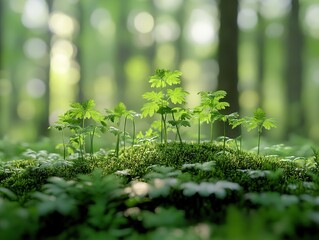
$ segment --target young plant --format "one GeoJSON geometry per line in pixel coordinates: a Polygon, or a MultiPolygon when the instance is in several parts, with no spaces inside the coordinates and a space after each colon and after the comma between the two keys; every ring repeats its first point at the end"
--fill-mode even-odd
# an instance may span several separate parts
{"type": "Polygon", "coordinates": [[[125,148],[125,142],[127,133],[126,131],[127,121],[128,119],[132,121],[132,146],[134,146],[135,142],[136,131],[135,118],[138,117],[142,116],[134,111],[131,110],[126,112],[124,122],[124,128],[123,130],[124,134],[123,138],[124,137],[123,141],[124,143],[124,150],[125,148]]]}
{"type": "Polygon", "coordinates": [[[121,135],[123,134],[124,143],[124,147],[125,147],[125,143],[127,132],[126,134],[126,129],[127,121],[128,119],[132,120],[133,129],[132,140],[132,145],[134,145],[135,137],[135,122],[134,117],[138,117],[140,115],[136,113],[136,112],[128,110],[127,109],[124,103],[120,102],[113,110],[106,109],[106,114],[105,118],[113,123],[115,123],[115,126],[111,126],[110,128],[110,132],[114,134],[117,138],[116,142],[115,153],[118,158],[119,152],[121,135]],[[123,132],[121,129],[120,131],[121,121],[124,116],[124,123],[123,132]]]}
{"type": "Polygon", "coordinates": [[[220,90],[213,92],[209,91],[205,91],[199,92],[199,93],[201,97],[201,102],[199,107],[197,107],[198,114],[203,114],[201,119],[200,117],[198,122],[204,121],[210,124],[210,133],[211,131],[210,141],[213,142],[213,125],[216,120],[219,120],[221,115],[220,110],[222,110],[230,106],[228,102],[220,101],[227,96],[226,91],[220,90]]]}
{"type": "Polygon", "coordinates": [[[257,108],[254,113],[254,116],[252,117],[247,117],[245,121],[245,125],[247,126],[247,130],[250,131],[253,129],[257,128],[258,134],[258,138],[257,153],[259,156],[260,148],[260,144],[261,136],[263,129],[269,130],[276,127],[274,120],[270,118],[267,118],[265,113],[261,108],[257,108]]]}
{"type": "Polygon", "coordinates": [[[59,147],[62,145],[63,151],[63,159],[66,160],[67,146],[66,142],[65,141],[65,129],[69,127],[69,124],[65,121],[64,120],[64,114],[63,116],[59,116],[59,120],[51,126],[49,126],[49,129],[54,128],[61,132],[62,144],[60,144],[58,144],[57,148],[61,148],[59,147]]]}
{"type": "Polygon", "coordinates": [[[87,136],[89,136],[90,142],[90,153],[93,157],[93,142],[97,127],[98,128],[103,129],[106,125],[106,124],[101,113],[95,109],[95,104],[94,100],[89,100],[82,103],[75,102],[70,105],[71,109],[62,115],[57,122],[53,127],[63,132],[62,133],[64,153],[64,159],[66,154],[66,145],[64,139],[64,129],[66,128],[70,129],[70,131],[75,133],[75,136],[70,138],[70,143],[76,146],[78,146],[81,157],[83,160],[86,151],[85,142],[87,136]],[[93,123],[89,125],[87,123],[88,120],[92,120],[93,123]],[[102,124],[99,127],[98,123],[102,124]]]}
{"type": "Polygon", "coordinates": [[[181,144],[183,143],[182,140],[180,133],[180,126],[189,127],[191,126],[189,120],[191,117],[189,110],[179,107],[174,107],[171,112],[172,116],[172,120],[168,121],[169,124],[176,128],[176,132],[178,137],[181,144]]]}
{"type": "Polygon", "coordinates": [[[239,114],[236,112],[226,115],[224,115],[220,113],[219,112],[219,117],[217,118],[223,122],[223,152],[225,155],[226,139],[226,123],[229,123],[231,126],[231,122],[236,120],[237,118],[238,120],[239,114]]]}
{"type": "MultiPolygon", "coordinates": [[[[245,123],[246,119],[244,118],[239,118],[239,116],[238,114],[235,118],[229,119],[229,123],[232,127],[232,129],[233,129],[245,123]]],[[[235,143],[237,151],[238,154],[242,149],[242,136],[237,136],[239,137],[235,138],[235,143]],[[239,147],[237,141],[239,138],[239,147]]]]}
{"type": "Polygon", "coordinates": [[[204,111],[204,110],[203,106],[200,105],[195,107],[192,112],[192,116],[197,120],[197,143],[200,144],[201,142],[201,126],[203,122],[209,122],[209,115],[207,115],[204,111]]]}
{"type": "Polygon", "coordinates": [[[149,83],[151,84],[151,88],[157,89],[157,91],[146,92],[143,96],[144,99],[148,100],[148,102],[144,104],[141,110],[142,112],[142,116],[145,117],[149,116],[152,117],[156,113],[160,114],[161,118],[160,123],[161,123],[160,132],[161,139],[161,143],[167,143],[167,116],[173,113],[173,108],[178,104],[182,104],[186,102],[185,98],[188,94],[188,92],[184,91],[181,87],[169,88],[175,85],[179,85],[181,82],[180,78],[182,73],[179,71],[171,71],[163,69],[158,69],[155,71],[155,75],[151,76],[149,83]]]}

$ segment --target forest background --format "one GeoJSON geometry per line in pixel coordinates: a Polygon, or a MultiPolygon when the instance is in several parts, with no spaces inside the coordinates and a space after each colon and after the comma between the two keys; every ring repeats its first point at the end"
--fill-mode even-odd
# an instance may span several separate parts
{"type": "MultiPolygon", "coordinates": [[[[276,118],[277,128],[266,136],[272,141],[284,141],[299,136],[319,143],[319,5],[318,0],[142,0],[0,0],[0,137],[17,141],[36,141],[45,136],[55,134],[48,130],[48,126],[56,121],[59,114],[64,113],[72,102],[94,99],[98,109],[103,112],[105,108],[112,108],[120,101],[124,102],[128,108],[139,112],[144,102],[141,95],[149,89],[149,77],[157,67],[182,71],[182,85],[190,94],[188,98],[189,108],[199,104],[198,91],[224,89],[228,94],[227,100],[231,105],[230,111],[239,111],[242,116],[251,115],[257,107],[262,107],[269,117],[276,118]]],[[[138,130],[145,130],[147,124],[141,123],[138,130]]]]}

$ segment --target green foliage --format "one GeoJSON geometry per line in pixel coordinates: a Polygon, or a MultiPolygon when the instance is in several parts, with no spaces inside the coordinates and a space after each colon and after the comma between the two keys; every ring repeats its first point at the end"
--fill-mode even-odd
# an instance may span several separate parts
{"type": "Polygon", "coordinates": [[[132,122],[133,129],[132,138],[132,145],[134,145],[135,141],[136,130],[135,129],[135,122],[134,118],[140,117],[140,114],[136,113],[136,112],[131,110],[127,110],[127,109],[124,103],[120,102],[113,110],[106,109],[106,114],[105,119],[110,121],[116,125],[109,128],[109,132],[116,136],[116,142],[115,151],[116,157],[118,157],[120,148],[120,142],[122,134],[123,134],[124,144],[124,150],[125,148],[126,136],[130,136],[129,135],[126,131],[127,121],[129,118],[132,122]],[[124,119],[124,123],[123,130],[120,129],[121,121],[123,117],[124,119]]]}
{"type": "Polygon", "coordinates": [[[62,140],[64,160],[66,157],[66,153],[71,151],[72,147],[79,151],[81,157],[83,160],[86,152],[85,141],[88,136],[90,140],[90,153],[92,158],[94,150],[93,148],[94,144],[93,143],[97,128],[103,131],[106,126],[106,124],[101,113],[94,109],[95,108],[95,104],[94,100],[89,100],[82,103],[73,103],[69,106],[72,108],[58,118],[60,119],[52,126],[58,130],[62,132],[62,140]],[[65,133],[64,132],[65,129],[69,129],[74,135],[69,139],[69,145],[67,145],[64,138],[65,133]],[[91,120],[92,124],[86,124],[87,120],[91,120]]]}
{"type": "Polygon", "coordinates": [[[275,239],[296,238],[301,239],[309,237],[306,232],[312,232],[311,238],[319,237],[316,231],[319,223],[318,210],[319,179],[318,174],[318,151],[314,149],[310,159],[293,156],[279,158],[275,156],[259,156],[260,140],[263,129],[269,130],[275,126],[274,120],[266,117],[265,112],[259,108],[254,112],[254,116],[240,118],[238,113],[225,114],[221,112],[230,105],[224,101],[226,91],[200,92],[201,103],[193,109],[184,108],[187,92],[179,87],[181,72],[158,69],[149,81],[154,91],[146,92],[142,97],[148,101],[142,108],[142,117],[159,115],[161,120],[152,122],[152,127],[145,132],[136,134],[135,121],[140,115],[133,111],[128,110],[122,101],[111,110],[106,109],[105,117],[95,109],[94,100],[70,104],[71,109],[61,116],[53,127],[62,132],[63,156],[43,150],[39,151],[28,149],[21,155],[21,160],[0,162],[0,237],[4,239],[74,239],[208,239],[275,239]],[[235,140],[236,148],[227,141],[226,123],[233,127],[245,126],[248,131],[258,129],[258,154],[244,152],[235,140]],[[104,150],[94,153],[93,140],[98,131],[111,133],[116,137],[115,154],[109,154],[104,150]],[[206,123],[210,124],[211,134],[216,120],[224,123],[223,142],[214,142],[212,133],[209,143],[201,143],[201,124],[206,123]],[[182,141],[180,127],[190,127],[192,119],[197,119],[198,127],[197,144],[182,141]],[[180,143],[168,142],[168,134],[171,130],[180,143]],[[90,141],[90,158],[86,158],[86,143],[90,141]],[[132,121],[131,136],[127,130],[128,121],[132,121]],[[126,149],[126,140],[131,138],[132,146],[126,149]],[[161,137],[161,144],[155,143],[159,133],[161,137]],[[122,139],[124,148],[120,148],[122,139]]]}
{"type": "Polygon", "coordinates": [[[257,128],[258,134],[258,147],[257,154],[259,154],[260,150],[260,142],[261,136],[263,129],[269,130],[276,127],[274,120],[266,117],[266,114],[261,108],[257,108],[255,112],[253,117],[247,117],[245,122],[245,126],[246,126],[248,131],[250,131],[257,128]]]}
{"type": "MultiPolygon", "coordinates": [[[[206,91],[208,92],[199,92],[201,98],[201,102],[199,106],[196,108],[195,113],[197,115],[199,124],[198,123],[199,128],[202,122],[206,122],[210,124],[211,132],[211,138],[210,136],[211,143],[213,140],[213,125],[216,120],[220,120],[223,115],[219,112],[229,106],[230,106],[228,102],[220,101],[225,98],[227,94],[225,91],[221,90],[213,92],[206,91]]],[[[200,136],[197,138],[200,139],[200,136]]],[[[198,132],[200,133],[200,129],[198,132]]]]}
{"type": "Polygon", "coordinates": [[[189,93],[182,89],[181,87],[169,88],[175,85],[179,85],[181,82],[180,78],[182,74],[178,71],[171,71],[163,69],[158,69],[155,71],[155,75],[151,76],[149,82],[152,88],[158,89],[157,91],[153,91],[144,93],[143,96],[144,99],[148,100],[148,102],[144,104],[141,110],[143,117],[152,116],[156,113],[160,114],[161,118],[160,133],[161,139],[161,143],[167,143],[167,134],[168,130],[167,123],[169,123],[176,128],[177,134],[180,141],[182,143],[180,132],[180,126],[188,126],[191,124],[187,121],[190,117],[186,109],[175,105],[186,103],[186,97],[189,93]],[[170,121],[167,120],[168,115],[172,115],[172,120],[170,121]]]}

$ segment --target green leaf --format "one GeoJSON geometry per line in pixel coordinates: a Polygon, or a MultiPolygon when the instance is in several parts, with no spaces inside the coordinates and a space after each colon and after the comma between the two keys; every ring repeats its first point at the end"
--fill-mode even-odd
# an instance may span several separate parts
{"type": "Polygon", "coordinates": [[[161,69],[156,69],[155,71],[155,75],[151,76],[149,82],[151,83],[151,87],[154,88],[161,88],[166,87],[166,83],[164,79],[165,75],[165,74],[167,70],[161,69]]]}
{"type": "Polygon", "coordinates": [[[263,125],[262,125],[264,128],[268,130],[272,128],[276,128],[277,126],[276,127],[275,123],[273,119],[266,119],[263,123],[263,125]]]}
{"type": "Polygon", "coordinates": [[[141,110],[142,112],[142,116],[145,117],[149,115],[150,117],[154,115],[156,111],[157,112],[158,111],[160,107],[157,103],[153,102],[149,102],[144,104],[141,110]]]}
{"type": "Polygon", "coordinates": [[[176,70],[177,71],[166,71],[165,74],[165,80],[167,84],[171,86],[171,85],[175,85],[180,84],[181,81],[180,78],[182,74],[181,72],[176,70]]]}
{"type": "Polygon", "coordinates": [[[254,118],[258,121],[264,121],[266,119],[266,115],[264,111],[260,108],[257,108],[254,113],[254,118]]]}
{"type": "Polygon", "coordinates": [[[157,209],[155,213],[153,213],[149,211],[143,211],[142,214],[143,220],[142,220],[144,227],[149,228],[165,227],[169,227],[176,226],[174,227],[183,226],[185,223],[185,212],[182,210],[176,210],[178,209],[172,207],[166,209],[161,207],[157,209]]]}
{"type": "Polygon", "coordinates": [[[152,91],[151,92],[147,92],[142,95],[144,99],[146,99],[150,101],[157,102],[155,103],[160,103],[163,99],[164,98],[164,94],[162,92],[158,92],[152,91]]]}
{"type": "Polygon", "coordinates": [[[181,87],[178,87],[174,89],[168,89],[167,92],[168,97],[172,102],[174,104],[181,104],[186,102],[186,101],[185,97],[189,94],[188,92],[183,90],[181,87]]]}
{"type": "Polygon", "coordinates": [[[120,102],[116,107],[115,105],[114,112],[118,117],[121,116],[122,116],[127,112],[125,104],[122,102],[120,102]]]}

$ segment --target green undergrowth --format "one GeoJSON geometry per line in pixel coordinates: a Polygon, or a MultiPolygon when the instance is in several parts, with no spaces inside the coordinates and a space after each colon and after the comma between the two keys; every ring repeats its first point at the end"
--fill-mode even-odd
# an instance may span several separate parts
{"type": "Polygon", "coordinates": [[[259,155],[226,147],[221,143],[185,143],[169,142],[165,144],[151,143],[122,148],[119,153],[99,151],[83,160],[81,155],[72,155],[65,159],[61,156],[43,151],[26,151],[20,160],[9,161],[1,164],[0,185],[0,239],[6,239],[193,239],[312,239],[319,236],[318,230],[319,220],[319,207],[318,194],[319,190],[318,169],[313,158],[296,161],[276,157],[259,155]]]}

